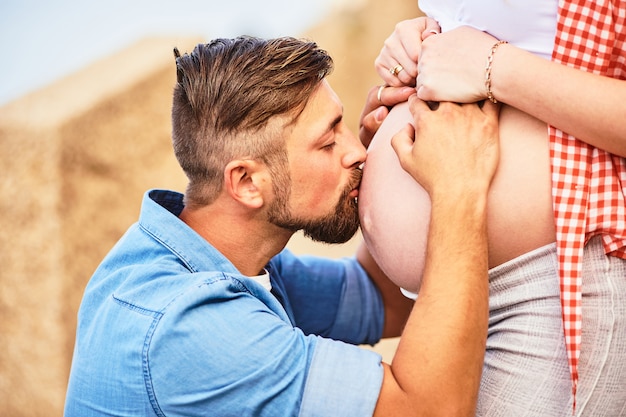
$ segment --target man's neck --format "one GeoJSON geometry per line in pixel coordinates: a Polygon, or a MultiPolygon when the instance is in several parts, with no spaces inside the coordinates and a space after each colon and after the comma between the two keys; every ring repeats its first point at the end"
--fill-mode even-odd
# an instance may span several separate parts
{"type": "Polygon", "coordinates": [[[184,208],[179,218],[206,240],[229,260],[244,275],[251,276],[258,275],[272,258],[285,247],[292,233],[269,223],[257,213],[251,213],[239,207],[225,207],[219,202],[204,207],[195,209],[184,208]]]}

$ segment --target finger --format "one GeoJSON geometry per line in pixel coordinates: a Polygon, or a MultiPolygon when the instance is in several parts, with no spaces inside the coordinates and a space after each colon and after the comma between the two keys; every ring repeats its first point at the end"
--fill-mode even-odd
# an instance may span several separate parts
{"type": "MultiPolygon", "coordinates": [[[[401,81],[403,85],[407,85],[414,86],[416,81],[417,73],[417,58],[419,55],[420,45],[413,39],[406,39],[402,38],[402,48],[400,52],[396,53],[396,57],[399,63],[403,68],[403,70],[395,76],[401,81]]],[[[414,33],[412,37],[416,37],[414,33]]]]}
{"type": "Polygon", "coordinates": [[[374,136],[382,124],[387,115],[388,115],[389,111],[385,106],[382,106],[367,114],[362,118],[359,133],[359,138],[362,144],[367,148],[371,142],[374,136]]]}
{"type": "Polygon", "coordinates": [[[395,87],[399,87],[407,85],[407,81],[410,81],[410,76],[405,77],[403,73],[405,68],[394,59],[392,62],[391,59],[387,65],[387,63],[377,66],[377,71],[379,75],[385,83],[389,86],[395,87]]]}
{"type": "Polygon", "coordinates": [[[410,68],[416,65],[408,56],[404,46],[398,37],[394,34],[386,40],[381,52],[375,61],[375,67],[380,77],[390,86],[399,86],[406,85],[411,82],[413,77],[402,72],[405,72],[405,65],[410,68]],[[402,65],[402,70],[397,73],[392,73],[391,70],[398,65],[402,65]]]}
{"type": "Polygon", "coordinates": [[[403,49],[403,53],[398,58],[398,63],[403,69],[395,75],[395,81],[389,85],[400,86],[402,85],[407,86],[414,86],[417,74],[417,66],[416,62],[409,58],[403,49]]]}
{"type": "Polygon", "coordinates": [[[361,114],[359,130],[359,137],[363,145],[367,147],[375,134],[380,127],[382,123],[389,113],[389,108],[399,103],[407,101],[410,96],[415,94],[415,90],[411,87],[390,87],[386,86],[381,91],[381,87],[372,87],[369,91],[365,106],[361,114]],[[380,91],[380,97],[381,101],[377,98],[380,91]]]}
{"type": "Polygon", "coordinates": [[[411,113],[414,117],[423,112],[431,111],[431,108],[427,102],[419,98],[417,94],[413,94],[408,100],[411,113]]]}
{"type": "Polygon", "coordinates": [[[410,82],[414,85],[414,80],[417,75],[417,63],[421,47],[421,42],[415,30],[408,32],[398,32],[397,39],[398,44],[394,50],[393,57],[405,70],[397,75],[405,83],[410,82]]]}
{"type": "Polygon", "coordinates": [[[391,145],[398,157],[402,166],[405,167],[407,163],[411,156],[414,144],[414,139],[415,131],[412,125],[408,124],[404,128],[394,135],[391,140],[391,145]]]}
{"type": "MultiPolygon", "coordinates": [[[[371,112],[375,109],[379,107],[383,104],[378,98],[378,94],[381,86],[374,86],[369,89],[364,107],[361,114],[361,119],[367,114],[371,112]]],[[[381,96],[382,99],[382,93],[381,96]]]]}
{"type": "Polygon", "coordinates": [[[427,84],[426,79],[421,71],[416,80],[416,92],[419,99],[426,101],[440,101],[432,89],[428,88],[427,84]]]}
{"type": "Polygon", "coordinates": [[[371,131],[372,135],[375,133],[389,113],[389,109],[385,106],[381,106],[368,113],[364,113],[360,121],[360,128],[367,131],[371,131]]]}
{"type": "Polygon", "coordinates": [[[388,86],[380,90],[380,104],[390,107],[408,100],[410,96],[415,94],[415,89],[412,87],[394,87],[388,86]]]}
{"type": "Polygon", "coordinates": [[[426,21],[426,27],[424,31],[422,33],[421,39],[423,40],[429,37],[430,36],[435,35],[441,33],[441,29],[438,23],[434,19],[430,18],[429,17],[426,21]]]}
{"type": "Polygon", "coordinates": [[[392,85],[390,82],[395,82],[392,77],[388,69],[393,66],[394,61],[392,57],[392,49],[387,47],[387,42],[391,40],[388,38],[385,42],[385,44],[381,50],[380,54],[378,56],[375,60],[375,67],[376,71],[385,84],[392,85]]]}
{"type": "Polygon", "coordinates": [[[421,42],[418,37],[416,33],[410,33],[412,34],[407,34],[400,37],[399,40],[402,50],[402,54],[398,54],[397,58],[402,65],[406,64],[406,69],[413,71],[415,76],[417,75],[417,64],[419,56],[421,49],[421,42]]]}
{"type": "Polygon", "coordinates": [[[498,118],[500,109],[500,103],[494,103],[489,100],[484,100],[484,104],[482,106],[482,111],[487,115],[492,118],[498,118]]]}
{"type": "Polygon", "coordinates": [[[415,140],[415,130],[412,125],[408,124],[400,131],[393,136],[391,140],[391,145],[398,158],[401,167],[415,179],[419,182],[419,162],[415,159],[416,153],[414,149],[416,145],[415,140]]]}

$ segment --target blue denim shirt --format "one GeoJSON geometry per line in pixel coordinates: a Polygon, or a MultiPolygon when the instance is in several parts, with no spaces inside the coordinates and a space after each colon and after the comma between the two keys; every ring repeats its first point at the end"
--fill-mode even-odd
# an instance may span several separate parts
{"type": "Polygon", "coordinates": [[[383,308],[380,294],[355,259],[332,260],[312,257],[296,257],[286,249],[271,260],[268,266],[272,288],[271,292],[255,281],[240,274],[226,258],[177,217],[183,207],[181,194],[153,189],[145,194],[139,221],[130,228],[103,261],[89,282],[79,311],[76,341],[65,407],[66,417],[109,416],[334,416],[371,416],[381,388],[383,372],[379,354],[352,345],[358,343],[375,343],[382,336],[383,308]]]}

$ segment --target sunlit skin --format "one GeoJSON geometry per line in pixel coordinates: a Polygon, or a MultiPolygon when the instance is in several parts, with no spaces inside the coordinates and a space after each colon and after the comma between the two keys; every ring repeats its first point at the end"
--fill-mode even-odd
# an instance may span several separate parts
{"type": "MultiPolygon", "coordinates": [[[[362,243],[354,256],[380,290],[385,310],[383,336],[403,336],[392,365],[382,364],[383,380],[374,415],[440,415],[469,415],[475,407],[487,329],[487,294],[485,219],[485,194],[494,170],[475,169],[476,161],[488,162],[495,167],[495,152],[477,157],[487,144],[497,144],[495,131],[496,110],[488,106],[489,112],[478,112],[471,106],[452,108],[466,117],[448,119],[443,112],[433,113],[422,103],[416,103],[415,112],[428,117],[430,134],[438,137],[442,146],[423,148],[413,165],[420,166],[423,160],[440,160],[453,149],[460,149],[448,162],[433,169],[428,163],[420,173],[434,189],[447,191],[434,193],[433,230],[450,226],[446,233],[434,232],[431,251],[432,264],[424,276],[424,288],[414,307],[386,277],[374,262],[362,243]],[[447,257],[461,238],[469,248],[448,261],[447,257]],[[458,123],[469,118],[477,118],[477,123],[458,123]],[[454,139],[462,136],[465,140],[457,145],[454,139]],[[406,321],[410,313],[415,317],[406,321]]],[[[344,124],[342,103],[325,81],[320,83],[298,116],[284,115],[271,118],[262,134],[274,135],[285,144],[284,166],[275,162],[270,166],[263,159],[244,156],[225,165],[223,189],[212,204],[185,208],[179,217],[210,243],[244,275],[251,276],[259,274],[271,259],[284,249],[298,221],[310,228],[315,223],[325,225],[322,231],[338,241],[331,231],[337,220],[344,217],[358,223],[355,198],[361,198],[359,187],[360,169],[366,158],[366,149],[344,124]],[[292,222],[289,227],[279,225],[282,220],[292,222]],[[279,211],[281,201],[285,202],[285,210],[279,211]]],[[[399,138],[405,161],[412,160],[413,141],[410,134],[399,138]]]]}
{"type": "MultiPolygon", "coordinates": [[[[272,223],[292,228],[302,228],[315,239],[332,243],[346,241],[355,233],[358,227],[358,216],[355,199],[358,195],[358,187],[361,175],[359,167],[364,161],[366,156],[365,148],[346,126],[343,117],[343,108],[340,100],[326,81],[322,81],[295,122],[288,130],[286,145],[291,184],[289,196],[280,196],[272,206],[272,223]],[[283,208],[282,199],[287,199],[287,208],[283,208]],[[318,234],[314,230],[322,228],[318,234]]],[[[282,194],[280,188],[276,194],[282,194]]]]}
{"type": "MultiPolygon", "coordinates": [[[[549,154],[546,124],[512,107],[503,105],[499,116],[500,162],[489,193],[488,231],[489,241],[489,266],[494,267],[532,250],[555,241],[554,222],[552,211],[549,154]]],[[[421,186],[402,170],[397,161],[397,157],[389,145],[392,135],[412,120],[406,104],[401,104],[391,110],[369,147],[368,159],[365,165],[360,203],[362,231],[371,253],[392,281],[404,288],[414,292],[418,291],[420,278],[425,262],[425,249],[429,224],[430,199],[421,186]]]]}

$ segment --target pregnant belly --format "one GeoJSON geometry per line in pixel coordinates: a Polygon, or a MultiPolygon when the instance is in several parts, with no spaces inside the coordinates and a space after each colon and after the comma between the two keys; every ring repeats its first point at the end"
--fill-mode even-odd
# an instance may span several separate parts
{"type": "MultiPolygon", "coordinates": [[[[359,211],[363,236],[374,259],[394,283],[410,291],[418,292],[425,263],[430,214],[430,199],[425,190],[400,167],[397,157],[390,144],[391,137],[405,125],[413,120],[406,103],[397,106],[392,110],[369,146],[359,197],[359,211]]],[[[494,267],[534,249],[555,241],[555,236],[552,208],[547,128],[545,124],[525,114],[507,106],[503,106],[500,115],[500,131],[501,154],[499,166],[491,186],[488,203],[489,266],[494,267]]]]}

